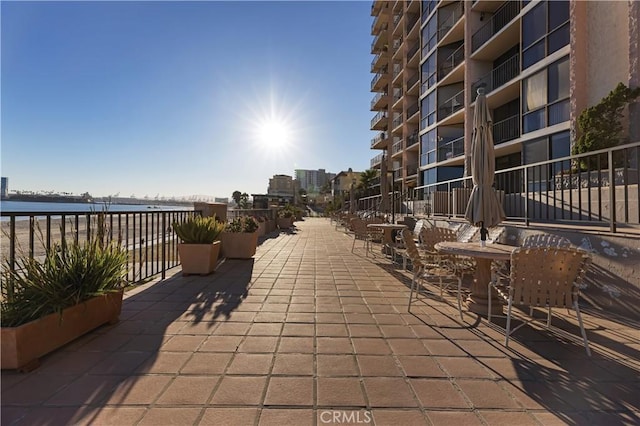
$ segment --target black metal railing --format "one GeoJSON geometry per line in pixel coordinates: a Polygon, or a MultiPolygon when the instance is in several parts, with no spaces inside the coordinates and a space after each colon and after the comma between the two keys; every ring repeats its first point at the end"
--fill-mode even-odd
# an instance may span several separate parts
{"type": "Polygon", "coordinates": [[[409,34],[414,27],[418,21],[420,16],[417,14],[407,14],[405,29],[405,34],[409,34]]]}
{"type": "Polygon", "coordinates": [[[438,13],[444,14],[447,17],[443,17],[442,21],[437,30],[438,32],[438,38],[440,39],[446,35],[455,25],[464,14],[464,8],[463,1],[459,1],[457,5],[449,7],[444,7],[440,9],[438,13]]]}
{"type": "Polygon", "coordinates": [[[407,90],[408,90],[414,86],[419,80],[419,73],[417,72],[415,72],[412,76],[408,78],[407,83],[407,90]]]}
{"type": "Polygon", "coordinates": [[[408,107],[406,114],[406,118],[407,120],[419,112],[419,105],[420,104],[416,103],[408,107]]]}
{"type": "Polygon", "coordinates": [[[408,63],[420,49],[420,45],[419,41],[417,41],[412,45],[410,46],[407,52],[406,59],[408,63]]]}
{"type": "Polygon", "coordinates": [[[401,152],[403,149],[403,143],[402,139],[393,144],[392,147],[392,155],[394,155],[397,153],[401,152]]]}
{"type": "Polygon", "coordinates": [[[371,147],[375,146],[377,144],[383,140],[386,139],[386,132],[380,132],[380,133],[373,138],[372,137],[371,143],[371,147]]]}
{"type": "Polygon", "coordinates": [[[394,128],[400,126],[403,122],[403,118],[401,113],[400,115],[399,115],[393,119],[392,124],[392,128],[394,128]]]}
{"type": "Polygon", "coordinates": [[[477,97],[477,89],[480,87],[485,87],[486,93],[488,93],[500,87],[515,78],[520,74],[520,65],[519,54],[515,54],[490,72],[473,83],[471,87],[472,103],[477,97]]]}
{"type": "Polygon", "coordinates": [[[464,44],[461,44],[453,53],[443,60],[438,68],[438,78],[439,80],[445,77],[464,60],[464,44]]]}
{"type": "Polygon", "coordinates": [[[506,119],[500,121],[493,124],[493,133],[494,145],[496,145],[512,140],[516,139],[520,137],[520,116],[517,114],[506,119]]]}
{"type": "Polygon", "coordinates": [[[522,6],[521,1],[508,1],[494,13],[482,27],[472,35],[472,52],[474,52],[483,45],[516,17],[519,13],[522,6]]]}
{"type": "Polygon", "coordinates": [[[407,140],[406,147],[407,145],[407,148],[412,146],[418,143],[419,141],[419,136],[417,131],[408,136],[406,140],[407,140]]]}
{"type": "Polygon", "coordinates": [[[438,119],[441,120],[451,115],[464,107],[464,90],[462,90],[438,106],[438,119]]]}
{"type": "Polygon", "coordinates": [[[443,161],[463,155],[464,155],[464,136],[456,138],[448,138],[443,140],[439,142],[438,147],[437,161],[443,161]]]}
{"type": "Polygon", "coordinates": [[[160,274],[164,278],[167,270],[179,265],[177,250],[178,239],[171,224],[202,213],[194,210],[166,210],[161,211],[110,211],[70,212],[66,211],[48,212],[23,211],[19,212],[1,212],[2,224],[1,246],[2,260],[11,269],[16,268],[19,255],[37,259],[43,259],[47,251],[57,244],[63,252],[70,242],[80,243],[97,239],[106,242],[113,241],[122,245],[128,252],[128,283],[136,283],[160,274]]]}
{"type": "Polygon", "coordinates": [[[371,126],[369,127],[373,128],[376,125],[383,119],[387,118],[387,111],[380,111],[375,115],[371,121],[371,126]]]}
{"type": "MultiPolygon", "coordinates": [[[[584,224],[608,227],[610,232],[618,232],[621,227],[638,227],[640,223],[640,141],[622,146],[525,165],[496,171],[494,183],[508,220],[524,222],[528,226],[530,222],[568,224],[584,224]]],[[[437,200],[437,205],[432,205],[431,210],[435,215],[452,217],[454,213],[454,189],[473,187],[470,178],[460,178],[417,187],[415,198],[437,200]]]]}
{"type": "Polygon", "coordinates": [[[371,102],[371,109],[373,109],[376,104],[384,97],[388,95],[388,93],[386,92],[379,92],[374,97],[371,102]]]}

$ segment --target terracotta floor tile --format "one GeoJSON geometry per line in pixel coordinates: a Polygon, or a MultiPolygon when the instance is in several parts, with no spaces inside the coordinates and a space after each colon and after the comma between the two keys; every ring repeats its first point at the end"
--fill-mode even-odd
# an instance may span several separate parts
{"type": "Polygon", "coordinates": [[[445,425],[468,426],[480,426],[484,424],[477,415],[471,412],[459,411],[426,411],[426,415],[431,421],[433,425],[445,425]]]}
{"type": "Polygon", "coordinates": [[[203,426],[217,426],[221,425],[228,426],[240,426],[253,425],[258,415],[258,408],[237,408],[207,408],[205,411],[199,424],[203,426]]]}
{"type": "Polygon", "coordinates": [[[256,316],[256,312],[252,312],[232,311],[226,321],[235,322],[248,323],[253,322],[256,316]]]}
{"type": "Polygon", "coordinates": [[[333,355],[319,354],[317,357],[317,376],[357,376],[358,374],[356,367],[355,359],[353,355],[333,355]]]}
{"type": "Polygon", "coordinates": [[[290,310],[286,318],[286,323],[315,323],[315,314],[306,312],[293,312],[290,310]]]}
{"type": "Polygon", "coordinates": [[[159,408],[156,407],[149,409],[142,419],[137,425],[143,425],[156,426],[161,424],[164,425],[173,425],[180,426],[194,423],[202,411],[200,408],[159,408]]]}
{"type": "Polygon", "coordinates": [[[383,337],[382,333],[377,325],[369,324],[351,324],[348,326],[349,332],[351,337],[371,337],[378,338],[383,337]]]}
{"type": "Polygon", "coordinates": [[[270,372],[274,358],[272,354],[242,353],[236,354],[226,372],[226,374],[243,375],[266,375],[270,372]]]}
{"type": "Polygon", "coordinates": [[[229,322],[227,323],[222,323],[214,330],[213,334],[219,336],[244,335],[246,335],[249,329],[251,324],[247,323],[235,323],[229,322]]]}
{"type": "Polygon", "coordinates": [[[419,339],[388,339],[387,341],[391,348],[394,354],[399,355],[420,355],[424,356],[429,355],[428,351],[419,339]]]}
{"type": "MultiPolygon", "coordinates": [[[[69,352],[59,351],[43,360],[41,365],[38,370],[39,373],[43,373],[79,375],[90,369],[108,356],[109,352],[69,352]]],[[[5,381],[5,375],[1,379],[5,381]]]]}
{"type": "Polygon", "coordinates": [[[197,405],[206,403],[211,395],[213,390],[219,379],[217,376],[206,376],[202,377],[196,376],[178,376],[169,385],[169,386],[156,401],[156,405],[197,405]]]}
{"type": "Polygon", "coordinates": [[[298,303],[294,304],[290,304],[288,310],[289,313],[315,313],[316,308],[314,304],[313,303],[305,304],[301,304],[298,303]]]}
{"type": "Polygon", "coordinates": [[[210,337],[199,347],[198,351],[211,352],[235,352],[238,348],[240,344],[244,337],[242,336],[223,336],[215,335],[210,337]]]}
{"type": "Polygon", "coordinates": [[[282,329],[282,324],[274,323],[254,323],[251,327],[248,333],[249,336],[278,336],[282,329]]]}
{"type": "Polygon", "coordinates": [[[400,378],[371,378],[363,378],[366,394],[371,407],[393,407],[397,408],[404,407],[417,407],[418,405],[413,393],[410,388],[404,380],[400,378]]]}
{"type": "Polygon", "coordinates": [[[466,401],[460,391],[454,387],[450,381],[445,379],[431,379],[418,378],[409,380],[423,407],[427,408],[450,409],[467,409],[472,407],[466,401]]]}
{"type": "Polygon", "coordinates": [[[459,378],[492,378],[493,374],[480,363],[471,358],[463,358],[436,357],[432,358],[452,377],[459,378]]]}
{"type": "Polygon", "coordinates": [[[202,375],[219,375],[224,372],[232,356],[232,353],[220,353],[198,352],[191,357],[183,367],[180,372],[181,374],[202,375]]]}
{"type": "Polygon", "coordinates": [[[284,303],[264,303],[260,309],[264,312],[279,312],[286,313],[289,305],[284,303]]]}
{"type": "Polygon", "coordinates": [[[275,405],[292,406],[313,406],[313,395],[314,379],[310,377],[272,377],[269,382],[264,404],[271,406],[275,405]]]}
{"type": "Polygon", "coordinates": [[[93,368],[89,370],[89,374],[103,374],[124,375],[129,374],[138,369],[143,370],[147,367],[142,363],[152,362],[153,358],[152,354],[148,352],[126,352],[122,353],[111,353],[93,368]]]}
{"type": "Polygon", "coordinates": [[[316,313],[316,322],[319,324],[345,324],[345,318],[343,314],[339,313],[316,313]]]}
{"type": "Polygon", "coordinates": [[[314,336],[315,330],[315,324],[292,324],[288,323],[290,324],[285,324],[282,333],[283,336],[296,337],[305,337],[314,336]]]}
{"type": "Polygon", "coordinates": [[[261,413],[259,422],[259,426],[290,426],[313,425],[313,410],[309,409],[286,409],[264,408],[261,413]]]}
{"type": "Polygon", "coordinates": [[[253,320],[256,322],[272,322],[281,323],[285,321],[287,314],[284,312],[258,312],[253,320]]]}
{"type": "Polygon", "coordinates": [[[318,324],[316,327],[316,336],[335,337],[348,337],[348,330],[344,324],[318,324]]]}
{"type": "MultiPolygon", "coordinates": [[[[80,377],[68,386],[62,391],[56,393],[44,404],[59,406],[71,405],[76,406],[83,405],[98,404],[111,395],[116,387],[123,381],[131,380],[126,376],[85,375],[80,377]]],[[[9,392],[2,395],[2,402],[4,404],[10,401],[14,391],[9,392]]]]}
{"type": "Polygon", "coordinates": [[[207,336],[201,335],[175,335],[170,338],[161,348],[162,351],[183,352],[192,352],[197,350],[200,346],[207,338],[207,336]]]}
{"type": "Polygon", "coordinates": [[[272,374],[277,375],[296,375],[300,376],[305,375],[314,375],[314,357],[310,354],[297,354],[281,353],[276,356],[272,374]]]}
{"type": "MultiPolygon", "coordinates": [[[[96,409],[81,407],[31,407],[25,416],[21,418],[19,425],[49,425],[54,423],[53,421],[55,418],[55,424],[65,425],[78,424],[88,424],[86,419],[91,417],[96,409]]],[[[2,426],[5,426],[4,421],[2,426]]]]}
{"type": "MultiPolygon", "coordinates": [[[[488,411],[479,410],[479,415],[490,425],[496,425],[500,424],[505,425],[509,424],[510,425],[535,426],[539,424],[531,413],[522,412],[489,411],[488,411]]],[[[605,422],[600,424],[606,424],[605,422]]]]}
{"type": "Polygon", "coordinates": [[[362,392],[360,380],[356,377],[352,378],[339,378],[319,377],[317,384],[318,389],[317,400],[317,405],[321,407],[337,407],[341,406],[356,407],[365,407],[365,400],[362,392]]]}
{"type": "Polygon", "coordinates": [[[360,354],[381,355],[391,354],[391,350],[387,343],[385,339],[367,338],[351,338],[356,354],[360,354]]]}
{"type": "Polygon", "coordinates": [[[222,378],[221,382],[215,392],[210,404],[215,405],[243,405],[252,406],[260,405],[262,401],[262,396],[267,380],[267,376],[254,377],[226,376],[222,378]]]}
{"type": "Polygon", "coordinates": [[[490,380],[465,380],[456,378],[455,382],[462,390],[466,396],[471,402],[475,408],[518,408],[520,407],[513,398],[495,382],[490,380]]]}
{"type": "Polygon", "coordinates": [[[212,334],[213,330],[218,326],[218,323],[208,321],[198,322],[199,323],[191,322],[187,322],[184,327],[180,328],[179,332],[176,334],[185,335],[208,335],[212,334]]]}
{"type": "Polygon", "coordinates": [[[412,330],[408,326],[404,325],[379,325],[380,329],[382,333],[385,338],[414,338],[416,337],[412,330]]]}
{"type": "Polygon", "coordinates": [[[375,325],[376,323],[375,319],[372,314],[360,313],[345,313],[344,316],[346,323],[350,325],[365,324],[371,324],[375,325]]]}
{"type": "Polygon", "coordinates": [[[282,337],[279,344],[278,352],[289,353],[314,353],[314,337],[282,337]]]}
{"type": "Polygon", "coordinates": [[[136,424],[144,415],[147,409],[146,407],[99,407],[90,415],[85,416],[82,420],[76,423],[82,425],[97,425],[114,426],[131,425],[136,424]]]}
{"type": "Polygon", "coordinates": [[[398,366],[394,357],[393,356],[375,355],[357,355],[356,357],[360,370],[362,376],[388,377],[397,376],[402,376],[402,371],[398,366]]]}
{"type": "Polygon", "coordinates": [[[434,339],[425,339],[421,341],[428,350],[431,355],[441,356],[462,357],[469,355],[461,349],[455,344],[450,341],[441,339],[436,340],[434,339]]]}
{"type": "Polygon", "coordinates": [[[151,404],[161,392],[162,393],[171,380],[171,376],[130,376],[120,381],[104,402],[108,404],[134,405],[147,404],[151,404]]]}
{"type": "Polygon", "coordinates": [[[399,425],[410,426],[425,426],[430,425],[425,415],[419,410],[394,410],[374,409],[371,414],[375,422],[375,426],[395,426],[399,425]]]}
{"type": "Polygon", "coordinates": [[[316,340],[318,354],[348,354],[353,353],[353,350],[350,339],[345,337],[318,337],[316,340]]]}
{"type": "Polygon", "coordinates": [[[398,356],[398,359],[405,374],[410,377],[440,377],[442,378],[447,377],[447,374],[435,360],[433,357],[417,356],[398,356]]]}
{"type": "Polygon", "coordinates": [[[240,345],[237,352],[269,353],[273,353],[275,350],[278,342],[278,338],[276,337],[247,336],[244,341],[240,345]]]}

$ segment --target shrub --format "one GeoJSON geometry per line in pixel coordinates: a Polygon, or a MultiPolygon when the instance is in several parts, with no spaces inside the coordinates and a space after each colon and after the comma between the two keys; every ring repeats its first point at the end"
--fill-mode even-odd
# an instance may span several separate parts
{"type": "Polygon", "coordinates": [[[240,232],[251,233],[255,232],[258,228],[258,223],[254,217],[248,216],[241,216],[228,223],[225,228],[225,232],[240,232]]]}
{"type": "Polygon", "coordinates": [[[217,221],[215,216],[211,217],[194,216],[183,222],[173,222],[173,229],[184,244],[211,244],[218,240],[220,234],[224,228],[224,224],[217,221]]]}

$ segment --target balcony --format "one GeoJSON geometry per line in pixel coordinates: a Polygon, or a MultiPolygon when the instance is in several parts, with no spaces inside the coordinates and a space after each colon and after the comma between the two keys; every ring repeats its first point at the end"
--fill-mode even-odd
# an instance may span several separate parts
{"type": "Polygon", "coordinates": [[[392,156],[399,153],[403,151],[403,141],[404,140],[400,139],[392,145],[392,152],[391,150],[392,156]]]}
{"type": "Polygon", "coordinates": [[[417,131],[407,137],[406,142],[406,147],[409,148],[413,146],[419,142],[419,138],[418,133],[417,131]]]}
{"type": "Polygon", "coordinates": [[[441,120],[451,115],[464,107],[464,90],[462,90],[438,106],[438,120],[441,120]]]}
{"type": "Polygon", "coordinates": [[[375,72],[376,71],[380,68],[385,68],[386,63],[385,59],[387,58],[386,52],[386,48],[380,53],[376,54],[374,58],[371,63],[371,72],[375,72]]]}
{"type": "Polygon", "coordinates": [[[411,60],[416,54],[420,49],[420,45],[419,41],[417,41],[412,45],[410,46],[408,52],[407,51],[406,61],[408,62],[412,61],[411,60]]]}
{"type": "Polygon", "coordinates": [[[400,100],[402,98],[403,94],[403,90],[400,86],[400,88],[394,88],[393,91],[392,103],[394,104],[400,100]]]}
{"type": "Polygon", "coordinates": [[[447,33],[451,30],[464,14],[464,6],[461,0],[457,5],[449,8],[444,7],[440,9],[439,13],[445,17],[442,17],[442,21],[437,30],[438,34],[438,39],[442,40],[447,33]]]}
{"type": "Polygon", "coordinates": [[[401,114],[400,114],[393,119],[392,124],[392,129],[394,129],[402,125],[403,121],[403,118],[401,114]]]}
{"type": "Polygon", "coordinates": [[[409,121],[412,117],[416,116],[416,119],[419,111],[419,105],[416,101],[416,103],[410,106],[409,107],[406,112],[406,120],[409,121]]]}
{"type": "Polygon", "coordinates": [[[407,83],[407,90],[409,91],[414,85],[418,83],[419,79],[419,73],[417,72],[415,72],[412,76],[408,78],[407,83]]]}
{"type": "Polygon", "coordinates": [[[472,39],[472,53],[477,50],[515,18],[519,13],[521,9],[521,1],[507,1],[501,8],[497,10],[495,14],[489,18],[485,25],[473,34],[472,39]]]}
{"type": "Polygon", "coordinates": [[[405,26],[405,33],[408,34],[411,32],[419,20],[419,15],[417,14],[408,14],[405,26]]]}
{"type": "Polygon", "coordinates": [[[446,138],[438,143],[438,151],[437,162],[444,161],[463,155],[464,155],[464,136],[456,138],[446,138]]]}
{"type": "Polygon", "coordinates": [[[516,114],[504,120],[502,120],[493,124],[493,133],[494,145],[496,145],[512,140],[516,139],[520,137],[520,116],[516,114]]]}
{"type": "Polygon", "coordinates": [[[377,155],[370,160],[370,167],[373,168],[381,163],[383,156],[383,154],[382,153],[377,155]]]}
{"type": "Polygon", "coordinates": [[[387,132],[380,132],[380,133],[373,138],[372,137],[371,144],[371,149],[379,149],[383,148],[383,142],[386,141],[387,137],[387,132]]]}
{"type": "Polygon", "coordinates": [[[438,79],[440,80],[447,76],[447,75],[461,63],[464,61],[464,44],[461,44],[458,48],[445,59],[441,61],[441,65],[438,68],[438,79]]]}
{"type": "Polygon", "coordinates": [[[417,175],[418,171],[418,164],[416,163],[411,163],[406,165],[406,173],[407,177],[417,175]]]}
{"type": "Polygon", "coordinates": [[[380,111],[375,115],[371,121],[371,129],[376,130],[382,130],[382,128],[379,128],[384,120],[388,118],[388,115],[386,111],[380,111]]]}
{"type": "Polygon", "coordinates": [[[495,68],[490,72],[472,84],[471,89],[472,102],[476,100],[478,87],[485,87],[487,94],[500,87],[518,76],[520,72],[520,65],[519,54],[515,54],[500,65],[495,68]]]}
{"type": "Polygon", "coordinates": [[[388,101],[388,93],[386,92],[380,92],[382,93],[377,93],[375,97],[372,99],[371,104],[371,110],[377,110],[381,107],[384,107],[388,101]]]}
{"type": "Polygon", "coordinates": [[[385,67],[385,69],[381,71],[383,72],[376,73],[373,78],[371,82],[371,91],[375,91],[382,85],[381,83],[385,81],[387,72],[385,67]]]}

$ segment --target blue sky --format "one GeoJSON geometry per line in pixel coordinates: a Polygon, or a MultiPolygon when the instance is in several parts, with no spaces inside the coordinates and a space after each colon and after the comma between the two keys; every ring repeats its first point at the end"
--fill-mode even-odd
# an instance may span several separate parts
{"type": "Polygon", "coordinates": [[[48,190],[101,195],[141,196],[205,194],[228,198],[235,189],[249,193],[266,193],[269,177],[275,174],[294,174],[294,169],[365,170],[376,152],[370,150],[370,84],[371,2],[343,2],[12,2],[1,2],[1,155],[2,176],[8,176],[11,190],[48,190]]]}

